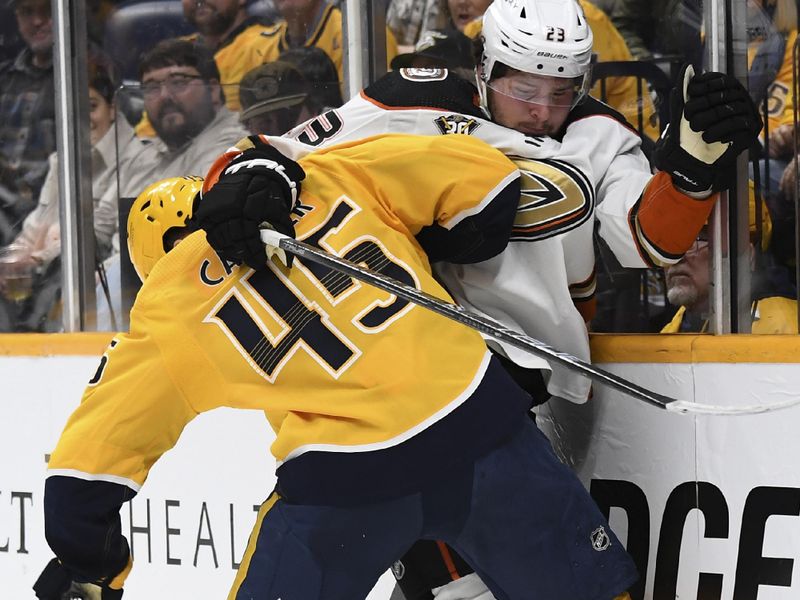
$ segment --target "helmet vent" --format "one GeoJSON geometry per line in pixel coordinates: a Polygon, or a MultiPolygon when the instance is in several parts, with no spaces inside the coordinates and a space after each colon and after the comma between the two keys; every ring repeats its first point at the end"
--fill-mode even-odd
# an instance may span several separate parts
{"type": "Polygon", "coordinates": [[[146,209],[150,206],[150,200],[149,200],[143,204],[140,208],[140,211],[142,211],[146,209]]]}
{"type": "Polygon", "coordinates": [[[150,214],[146,215],[146,219],[150,222],[155,222],[155,220],[150,214]]]}
{"type": "Polygon", "coordinates": [[[525,6],[523,6],[520,14],[520,18],[525,19],[527,18],[526,10],[525,6]]]}

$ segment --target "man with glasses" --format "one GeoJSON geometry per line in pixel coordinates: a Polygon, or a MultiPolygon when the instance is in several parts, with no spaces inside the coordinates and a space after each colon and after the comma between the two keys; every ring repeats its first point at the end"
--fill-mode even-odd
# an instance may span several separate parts
{"type": "Polygon", "coordinates": [[[14,10],[20,35],[26,45],[14,59],[0,65],[0,246],[9,243],[16,235],[24,218],[34,207],[48,169],[48,156],[56,150],[54,94],[52,58],[53,35],[49,0],[13,0],[11,4],[14,10]]]}
{"type": "Polygon", "coordinates": [[[137,162],[138,168],[131,176],[135,182],[134,189],[142,189],[154,181],[188,173],[205,173],[217,155],[246,135],[235,114],[225,107],[225,96],[220,84],[220,75],[211,51],[203,46],[185,39],[169,39],[161,42],[143,55],[140,65],[140,75],[144,106],[157,137],[148,144],[137,162]]]}
{"type": "MultiPolygon", "coordinates": [[[[711,257],[707,229],[703,228],[695,241],[678,262],[665,269],[668,302],[678,308],[670,322],[661,329],[661,333],[707,333],[709,323],[711,279],[711,257]]],[[[751,217],[751,229],[750,262],[752,278],[751,283],[751,311],[752,325],[751,332],[755,334],[794,334],[798,333],[797,320],[798,313],[795,288],[789,281],[784,267],[761,260],[753,244],[757,244],[756,231],[751,217]]]]}

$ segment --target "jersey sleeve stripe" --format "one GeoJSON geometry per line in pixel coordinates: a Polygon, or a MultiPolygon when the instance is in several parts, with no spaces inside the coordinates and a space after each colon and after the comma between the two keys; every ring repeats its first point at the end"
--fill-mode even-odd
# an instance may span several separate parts
{"type": "Polygon", "coordinates": [[[591,274],[587,278],[582,281],[570,284],[569,285],[569,290],[572,297],[575,300],[587,299],[594,295],[596,284],[596,271],[593,269],[591,274]]]}
{"type": "Polygon", "coordinates": [[[573,297],[573,303],[583,319],[585,323],[590,322],[596,314],[597,310],[597,303],[596,298],[593,293],[590,298],[577,299],[573,297]]]}
{"type": "Polygon", "coordinates": [[[655,175],[644,191],[635,216],[637,238],[655,264],[662,266],[673,264],[679,260],[694,241],[714,206],[713,200],[696,200],[678,191],[672,183],[669,174],[662,172],[655,175]]]}
{"type": "Polygon", "coordinates": [[[466,219],[474,216],[480,213],[490,205],[492,201],[505,191],[508,186],[520,177],[519,171],[515,170],[502,179],[478,204],[460,212],[441,224],[445,229],[452,229],[466,219]]]}
{"type": "Polygon", "coordinates": [[[363,89],[360,94],[363,99],[368,102],[383,110],[390,111],[422,110],[435,111],[439,113],[446,112],[454,112],[440,107],[421,105],[395,106],[387,105],[365,94],[363,89]]]}
{"type": "Polygon", "coordinates": [[[47,473],[47,477],[61,476],[65,477],[69,477],[86,481],[102,481],[119,485],[125,486],[138,493],[142,486],[131,479],[109,474],[92,474],[72,469],[48,469],[47,473]]]}

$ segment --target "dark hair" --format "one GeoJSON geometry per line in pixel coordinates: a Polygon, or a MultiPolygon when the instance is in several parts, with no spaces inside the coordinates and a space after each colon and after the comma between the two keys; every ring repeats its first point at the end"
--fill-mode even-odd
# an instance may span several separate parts
{"type": "Polygon", "coordinates": [[[288,49],[280,54],[279,60],[290,63],[300,71],[306,81],[310,83],[310,99],[320,110],[327,107],[337,108],[343,104],[338,73],[333,62],[321,48],[314,46],[288,49]]]}
{"type": "Polygon", "coordinates": [[[88,63],[88,86],[98,92],[110,105],[113,101],[118,83],[115,70],[109,57],[99,51],[95,50],[89,52],[88,63]]]}
{"type": "Polygon", "coordinates": [[[161,41],[149,50],[144,52],[140,58],[139,71],[140,81],[146,73],[158,69],[171,66],[185,66],[195,68],[203,79],[207,81],[214,80],[220,81],[219,70],[215,61],[212,51],[203,45],[183,38],[172,38],[161,41]]]}

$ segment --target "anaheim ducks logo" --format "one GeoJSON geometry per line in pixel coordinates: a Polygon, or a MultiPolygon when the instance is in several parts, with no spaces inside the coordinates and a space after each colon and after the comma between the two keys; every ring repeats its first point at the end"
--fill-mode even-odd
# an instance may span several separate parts
{"type": "Polygon", "coordinates": [[[452,114],[450,115],[444,115],[434,119],[434,122],[442,134],[462,134],[469,135],[481,125],[475,118],[466,117],[465,115],[452,114]]]}
{"type": "Polygon", "coordinates": [[[446,69],[438,68],[401,68],[399,71],[402,78],[411,81],[440,81],[446,79],[448,73],[446,69]]]}
{"type": "Polygon", "coordinates": [[[543,160],[512,158],[521,173],[521,195],[510,241],[533,241],[551,237],[578,227],[590,217],[594,207],[594,191],[585,175],[580,170],[565,162],[551,159],[543,160]]]}

